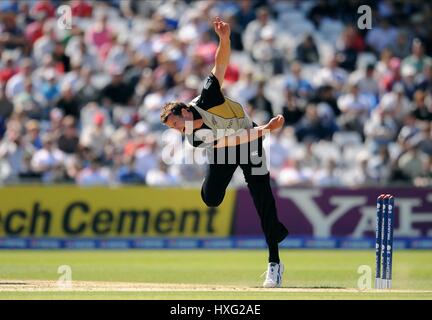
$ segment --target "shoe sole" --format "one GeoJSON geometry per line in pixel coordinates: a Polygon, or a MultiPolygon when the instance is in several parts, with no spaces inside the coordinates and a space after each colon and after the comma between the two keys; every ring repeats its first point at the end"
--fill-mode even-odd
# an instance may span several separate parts
{"type": "Polygon", "coordinates": [[[269,284],[263,284],[263,288],[280,288],[282,285],[282,275],[284,271],[284,265],[282,264],[280,264],[280,273],[279,271],[280,277],[280,282],[275,284],[267,283],[269,284]]]}

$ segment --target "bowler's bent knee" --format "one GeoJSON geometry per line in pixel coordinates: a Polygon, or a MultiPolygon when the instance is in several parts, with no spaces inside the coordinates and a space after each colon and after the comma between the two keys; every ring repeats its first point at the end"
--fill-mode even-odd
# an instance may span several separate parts
{"type": "Polygon", "coordinates": [[[203,189],[201,189],[201,197],[204,203],[209,207],[218,207],[222,202],[224,198],[225,193],[221,194],[216,194],[212,195],[209,193],[205,193],[203,189]]]}

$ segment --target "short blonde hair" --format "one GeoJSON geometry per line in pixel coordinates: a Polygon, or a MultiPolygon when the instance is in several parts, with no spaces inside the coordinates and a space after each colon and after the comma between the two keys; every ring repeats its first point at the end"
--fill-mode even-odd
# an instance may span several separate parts
{"type": "Polygon", "coordinates": [[[160,117],[162,123],[166,123],[167,119],[168,119],[169,115],[173,114],[176,115],[181,115],[181,110],[183,109],[187,109],[190,107],[183,102],[175,101],[174,102],[170,102],[165,104],[162,108],[161,112],[160,117]]]}

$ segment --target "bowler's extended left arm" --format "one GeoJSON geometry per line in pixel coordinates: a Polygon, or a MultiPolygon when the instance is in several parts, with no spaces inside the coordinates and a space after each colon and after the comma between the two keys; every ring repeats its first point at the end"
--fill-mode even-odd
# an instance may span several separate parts
{"type": "Polygon", "coordinates": [[[213,148],[219,148],[232,147],[243,143],[247,143],[253,141],[262,137],[266,134],[279,129],[283,126],[285,120],[282,115],[278,115],[271,119],[267,124],[252,128],[248,129],[242,129],[232,135],[223,137],[216,141],[215,142],[213,148]]]}
{"type": "Polygon", "coordinates": [[[215,56],[215,65],[212,72],[218,80],[220,86],[222,86],[225,75],[226,70],[229,64],[230,56],[231,52],[230,43],[230,28],[229,24],[223,21],[217,16],[213,23],[215,31],[219,37],[219,44],[215,56]]]}

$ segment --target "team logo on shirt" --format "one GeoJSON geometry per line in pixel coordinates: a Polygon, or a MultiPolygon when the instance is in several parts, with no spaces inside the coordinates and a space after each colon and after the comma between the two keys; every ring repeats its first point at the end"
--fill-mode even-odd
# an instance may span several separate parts
{"type": "Polygon", "coordinates": [[[211,120],[213,125],[216,126],[218,123],[215,117],[213,116],[212,115],[212,120],[211,120]]]}
{"type": "Polygon", "coordinates": [[[230,119],[226,127],[228,129],[232,128],[233,122],[232,118],[231,121],[230,119]]]}
{"type": "Polygon", "coordinates": [[[207,78],[207,80],[205,84],[204,85],[204,89],[208,89],[210,87],[211,83],[211,78],[207,78]]]}

